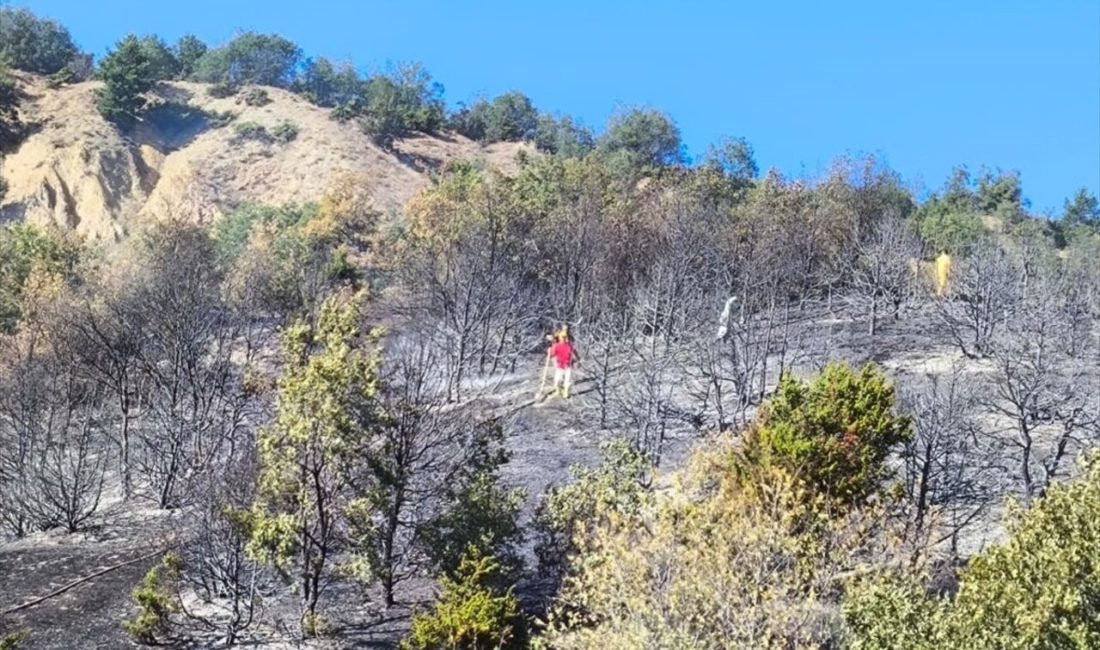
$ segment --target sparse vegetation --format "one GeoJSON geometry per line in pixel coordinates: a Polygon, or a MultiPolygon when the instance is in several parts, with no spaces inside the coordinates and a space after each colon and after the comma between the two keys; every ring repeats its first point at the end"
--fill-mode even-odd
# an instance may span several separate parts
{"type": "Polygon", "coordinates": [[[298,130],[297,126],[290,122],[281,122],[271,129],[271,135],[278,141],[284,143],[288,143],[294,140],[298,134],[298,130]]]}
{"type": "Polygon", "coordinates": [[[267,105],[271,102],[268,92],[264,88],[256,87],[249,87],[238,94],[237,99],[237,103],[243,103],[249,106],[260,107],[267,105]]]}
{"type": "Polygon", "coordinates": [[[160,563],[149,570],[144,577],[141,584],[134,589],[131,595],[133,602],[138,608],[138,613],[134,618],[123,623],[123,629],[137,642],[148,645],[158,645],[167,642],[170,638],[172,628],[171,616],[179,611],[178,596],[178,583],[182,566],[180,558],[176,554],[168,553],[163,558],[160,563]]]}
{"type": "MultiPolygon", "coordinates": [[[[674,119],[654,108],[620,109],[598,133],[567,115],[544,113],[518,90],[446,110],[442,87],[419,65],[399,64],[363,75],[353,63],[306,57],[285,37],[247,32],[214,49],[190,35],[171,45],[154,35],[125,37],[99,63],[99,109],[119,130],[77,120],[92,87],[42,88],[84,80],[92,66],[63,28],[23,10],[0,9],[0,59],[0,147],[52,151],[29,177],[16,164],[0,233],[0,560],[11,573],[0,587],[35,629],[58,612],[56,595],[31,604],[39,585],[76,581],[65,598],[103,598],[104,611],[121,611],[116,579],[135,586],[125,622],[95,644],[115,648],[123,631],[136,643],[180,646],[400,644],[403,649],[790,648],[841,650],[1099,647],[1100,439],[1100,207],[1087,187],[1072,193],[1059,216],[1033,212],[1017,172],[959,169],[927,197],[875,157],[837,159],[816,177],[789,178],[760,168],[751,142],[727,136],[691,160],[674,119]],[[550,332],[573,343],[574,392],[546,390],[562,358],[546,354],[550,332]],[[228,96],[257,122],[196,108],[228,96]],[[175,547],[142,578],[148,545],[162,549],[164,531],[175,547]],[[82,583],[86,565],[102,563],[107,544],[119,564],[82,583]],[[28,225],[52,220],[101,238],[87,243],[59,228],[28,225]]],[[[86,616],[77,632],[41,635],[69,645],[98,619],[86,616]]]]}

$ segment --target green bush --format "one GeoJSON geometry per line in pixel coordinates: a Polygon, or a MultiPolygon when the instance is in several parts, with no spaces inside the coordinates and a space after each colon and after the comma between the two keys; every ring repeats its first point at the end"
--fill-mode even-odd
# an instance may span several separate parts
{"type": "Polygon", "coordinates": [[[79,258],[80,249],[58,231],[42,229],[23,222],[0,227],[0,332],[9,331],[16,326],[21,314],[23,292],[27,280],[36,269],[68,278],[72,277],[79,258]]]}
{"type": "Polygon", "coordinates": [[[249,106],[256,107],[262,107],[272,102],[266,89],[259,87],[251,87],[241,92],[237,99],[237,103],[243,103],[249,106]]]}
{"type": "Polygon", "coordinates": [[[296,139],[298,133],[298,129],[296,125],[290,122],[284,121],[274,127],[271,131],[271,135],[277,140],[284,143],[288,143],[296,139]]]}
{"type": "Polygon", "coordinates": [[[30,631],[27,629],[21,629],[0,638],[0,650],[17,650],[20,646],[30,635],[30,631]]]}
{"type": "Polygon", "coordinates": [[[615,440],[601,445],[601,464],[594,469],[578,466],[571,467],[572,481],[564,486],[550,488],[536,508],[533,525],[535,538],[535,553],[539,560],[540,572],[547,577],[556,578],[563,574],[569,558],[577,552],[576,535],[580,526],[591,527],[609,514],[629,515],[637,512],[644,502],[647,494],[645,486],[649,472],[649,466],[643,455],[624,440],[615,440]]]}
{"type": "Polygon", "coordinates": [[[431,80],[430,76],[422,66],[412,64],[398,66],[389,72],[372,77],[363,84],[362,129],[380,146],[389,147],[396,138],[403,137],[415,132],[434,133],[443,125],[445,116],[441,85],[431,80]]]}
{"type": "Polygon", "coordinates": [[[933,211],[918,215],[918,231],[927,251],[947,250],[954,254],[965,254],[981,241],[987,234],[981,219],[977,216],[969,213],[933,211]]]}
{"type": "Polygon", "coordinates": [[[182,566],[182,562],[179,556],[168,552],[159,564],[148,571],[139,585],[132,592],[131,599],[139,608],[138,614],[132,619],[123,622],[122,626],[125,632],[140,644],[157,644],[164,643],[171,632],[171,615],[179,610],[178,595],[178,583],[182,566]]]}
{"type": "Polygon", "coordinates": [[[294,43],[276,34],[266,35],[253,32],[244,32],[222,47],[206,51],[195,63],[194,79],[210,83],[224,82],[236,87],[250,84],[283,87],[289,87],[301,55],[301,49],[294,43]]]}
{"type": "Polygon", "coordinates": [[[500,571],[500,566],[494,558],[480,554],[476,549],[471,548],[462,558],[455,579],[443,577],[441,592],[432,612],[414,614],[410,632],[400,646],[402,650],[518,650],[525,647],[524,621],[517,600],[510,590],[502,592],[492,586],[500,571]]]}
{"type": "Polygon", "coordinates": [[[248,140],[256,140],[264,142],[271,141],[271,136],[263,125],[250,121],[238,123],[234,128],[237,141],[248,140]]]}
{"type": "Polygon", "coordinates": [[[67,29],[54,21],[39,18],[26,9],[14,9],[0,6],[0,58],[16,69],[47,75],[57,73],[75,59],[79,53],[67,29]]]}
{"type": "Polygon", "coordinates": [[[858,505],[879,490],[890,471],[886,463],[891,448],[907,440],[911,434],[910,418],[894,414],[895,394],[890,382],[875,366],[868,364],[858,372],[845,364],[831,363],[807,385],[789,375],[782,377],[777,388],[747,432],[739,465],[749,479],[759,470],[779,469],[804,481],[814,494],[828,497],[835,504],[858,505]]]}
{"type": "Polygon", "coordinates": [[[679,128],[667,115],[659,111],[650,109],[633,109],[613,116],[598,144],[599,151],[617,163],[628,167],[624,171],[650,171],[658,168],[682,163],[686,158],[679,128]]]}
{"type": "Polygon", "coordinates": [[[237,88],[233,85],[225,81],[219,81],[209,86],[206,91],[208,96],[218,99],[230,97],[237,93],[237,88]]]}
{"type": "Polygon", "coordinates": [[[1013,506],[1007,541],[973,560],[961,574],[959,590],[955,598],[939,598],[927,595],[919,579],[892,577],[855,585],[845,597],[844,611],[853,650],[1021,650],[1048,649],[1084,650],[1100,647],[1100,516],[1100,457],[1093,452],[1080,478],[1069,484],[1055,485],[1026,511],[1013,506]]]}

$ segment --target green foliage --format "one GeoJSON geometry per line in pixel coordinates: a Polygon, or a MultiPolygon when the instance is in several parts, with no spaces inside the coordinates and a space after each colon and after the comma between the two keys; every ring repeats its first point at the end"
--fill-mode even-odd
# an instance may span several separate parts
{"type": "Polygon", "coordinates": [[[567,485],[549,489],[536,509],[533,525],[536,538],[535,552],[539,560],[540,570],[544,575],[557,576],[564,572],[568,561],[578,550],[576,535],[583,528],[590,530],[609,515],[633,515],[639,511],[647,496],[646,485],[650,468],[643,455],[624,440],[615,440],[601,444],[601,462],[594,470],[579,465],[571,468],[572,480],[567,485]]]}
{"type": "MultiPolygon", "coordinates": [[[[18,109],[19,94],[16,80],[1,57],[0,60],[0,151],[19,141],[23,131],[18,115],[18,109]]],[[[0,201],[4,197],[0,193],[0,201]]],[[[0,185],[4,181],[0,179],[0,185]]]]}
{"type": "Polygon", "coordinates": [[[271,136],[263,125],[250,121],[238,123],[233,127],[236,135],[236,141],[255,140],[263,142],[270,142],[271,136]]]}
{"type": "Polygon", "coordinates": [[[362,460],[377,423],[378,361],[375,338],[362,331],[360,310],[363,296],[336,296],[324,300],[315,323],[302,320],[286,328],[282,335],[284,370],[279,382],[275,421],[257,434],[260,463],[257,500],[250,519],[252,537],[247,547],[251,557],[274,567],[286,577],[302,601],[304,631],[315,630],[318,598],[330,579],[336,553],[347,544],[344,535],[347,505],[354,499],[349,478],[362,460]]]}
{"type": "Polygon", "coordinates": [[[54,21],[39,18],[28,10],[0,7],[0,59],[6,60],[13,68],[41,74],[53,74],[59,72],[74,60],[79,53],[67,29],[54,21]]]}
{"type": "Polygon", "coordinates": [[[935,252],[946,250],[953,254],[965,254],[971,250],[985,238],[987,232],[980,218],[972,213],[952,212],[944,202],[932,199],[919,209],[916,218],[919,234],[927,250],[935,252]]]}
{"type": "Polygon", "coordinates": [[[317,59],[310,58],[306,60],[292,87],[293,92],[301,94],[315,104],[324,107],[335,107],[345,105],[360,98],[362,90],[362,83],[357,72],[352,64],[346,62],[336,67],[327,59],[322,57],[317,59]]]}
{"type": "Polygon", "coordinates": [[[750,143],[743,138],[726,138],[717,146],[711,147],[703,163],[705,167],[720,173],[734,181],[742,187],[750,185],[759,174],[759,169],[754,158],[754,152],[750,143]]]}
{"type": "Polygon", "coordinates": [[[980,213],[996,216],[1007,223],[1014,223],[1022,219],[1024,215],[1021,184],[1019,174],[1014,172],[1008,173],[999,172],[995,174],[987,171],[980,176],[977,189],[977,206],[980,213]]]}
{"type": "Polygon", "coordinates": [[[387,147],[391,145],[394,139],[416,132],[434,133],[443,125],[445,114],[442,96],[442,86],[432,81],[426,70],[418,64],[397,66],[387,73],[370,78],[363,86],[362,117],[362,129],[380,145],[387,147]]]}
{"type": "Polygon", "coordinates": [[[248,106],[257,107],[262,107],[272,102],[267,91],[267,90],[261,87],[250,87],[242,92],[237,99],[238,104],[242,102],[248,106]]]}
{"type": "Polygon", "coordinates": [[[34,271],[71,278],[79,258],[79,248],[56,231],[41,229],[27,223],[16,223],[0,227],[0,331],[10,331],[17,325],[21,312],[21,305],[26,283],[34,271]]]}
{"type": "Polygon", "coordinates": [[[222,47],[207,51],[195,64],[194,79],[209,83],[226,83],[234,87],[250,84],[288,87],[292,81],[301,56],[301,50],[296,44],[280,36],[246,32],[241,34],[222,47]]]}
{"type": "Polygon", "coordinates": [[[207,51],[208,47],[205,43],[192,34],[187,34],[180,38],[177,42],[174,48],[175,57],[179,66],[179,78],[186,79],[191,78],[194,74],[196,70],[198,62],[207,51]]]}
{"type": "Polygon", "coordinates": [[[1096,197],[1091,195],[1086,188],[1079,188],[1075,194],[1072,200],[1065,200],[1061,223],[1068,227],[1084,226],[1100,232],[1100,202],[1096,197]]]}
{"type": "Polygon", "coordinates": [[[207,94],[211,97],[218,99],[230,97],[236,94],[237,90],[234,86],[225,81],[222,81],[211,84],[207,89],[207,94]]]}
{"type": "Polygon", "coordinates": [[[20,646],[30,635],[30,629],[21,629],[14,632],[7,634],[0,638],[0,650],[17,650],[20,646]]]}
{"type": "Polygon", "coordinates": [[[401,644],[401,650],[518,650],[525,647],[525,625],[517,600],[510,590],[503,592],[493,586],[498,581],[501,568],[496,560],[471,546],[463,555],[453,578],[445,576],[441,582],[441,592],[432,612],[414,614],[409,635],[401,644]]]}
{"type": "Polygon", "coordinates": [[[746,434],[741,463],[750,480],[755,472],[776,468],[805,482],[814,494],[827,496],[833,504],[859,505],[878,490],[890,473],[886,461],[892,447],[907,440],[911,434],[909,417],[894,414],[895,397],[893,387],[881,371],[869,363],[857,372],[845,364],[831,363],[807,384],[786,374],[746,434]]]}
{"type": "Polygon", "coordinates": [[[471,105],[460,103],[458,109],[448,117],[447,126],[459,134],[476,141],[484,141],[486,132],[486,125],[490,108],[489,103],[483,99],[479,99],[471,105]]]}
{"type": "Polygon", "coordinates": [[[288,121],[284,121],[276,125],[271,131],[271,135],[278,141],[284,143],[288,143],[296,139],[298,133],[298,129],[296,125],[288,121]]]}
{"type": "Polygon", "coordinates": [[[138,643],[151,645],[165,643],[171,632],[171,615],[179,610],[179,601],[178,592],[182,561],[179,556],[173,553],[167,553],[159,564],[148,571],[139,585],[132,591],[131,600],[140,609],[135,617],[122,623],[123,630],[138,643]]]}
{"type": "Polygon", "coordinates": [[[555,155],[565,157],[581,157],[592,151],[595,145],[594,137],[590,130],[574,122],[572,118],[568,116],[557,118],[545,114],[539,117],[534,136],[535,145],[539,150],[555,155]]]}
{"type": "Polygon", "coordinates": [[[921,586],[912,579],[894,577],[858,585],[847,595],[844,607],[854,650],[931,650],[942,648],[983,650],[1084,649],[1100,647],[1100,557],[1096,553],[1100,540],[1100,458],[1094,452],[1085,465],[1083,476],[1069,484],[1055,485],[1028,510],[1012,507],[1008,541],[973,559],[961,575],[959,592],[952,600],[927,596],[921,586]]]}
{"type": "Polygon", "coordinates": [[[172,49],[161,39],[154,35],[148,35],[140,39],[140,43],[145,55],[149,62],[150,70],[149,72],[153,79],[159,81],[176,79],[180,75],[181,65],[172,49]]]}
{"type": "Polygon", "coordinates": [[[538,124],[538,114],[528,97],[518,92],[513,91],[497,97],[489,104],[485,120],[485,131],[483,141],[490,143],[496,142],[529,140],[534,137],[538,124]]]}
{"type": "Polygon", "coordinates": [[[279,234],[299,230],[318,217],[317,205],[272,207],[252,204],[247,204],[224,216],[213,225],[213,232],[219,260],[227,266],[232,265],[245,250],[251,232],[258,226],[272,226],[279,234]]]}
{"type": "Polygon", "coordinates": [[[431,564],[446,575],[455,576],[463,555],[471,548],[481,554],[495,556],[510,570],[518,570],[521,563],[516,551],[522,536],[518,518],[526,493],[521,489],[506,491],[499,486],[498,475],[500,469],[510,458],[502,444],[503,432],[497,423],[491,422],[481,426],[472,443],[479,450],[472,455],[469,462],[450,482],[445,495],[447,507],[441,516],[427,523],[421,532],[425,542],[425,550],[431,564]]]}
{"type": "Polygon", "coordinates": [[[626,167],[623,171],[650,171],[684,162],[685,157],[679,129],[665,113],[651,109],[633,109],[614,116],[598,142],[598,151],[626,167]]]}
{"type": "Polygon", "coordinates": [[[107,55],[100,64],[98,74],[105,84],[99,95],[98,106],[100,113],[108,120],[120,125],[128,125],[138,118],[146,106],[144,94],[152,88],[157,80],[153,63],[149,56],[148,48],[135,35],[129,35],[121,41],[107,55]]]}

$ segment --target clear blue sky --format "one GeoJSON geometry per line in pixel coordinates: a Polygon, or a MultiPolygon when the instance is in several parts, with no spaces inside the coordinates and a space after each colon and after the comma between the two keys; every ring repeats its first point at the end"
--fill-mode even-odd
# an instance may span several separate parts
{"type": "Polygon", "coordinates": [[[1061,209],[1064,198],[1082,185],[1100,194],[1100,3],[1096,0],[707,2],[681,1],[404,1],[74,0],[0,0],[4,4],[21,4],[67,25],[81,46],[99,56],[124,33],[155,33],[171,41],[188,31],[215,45],[246,29],[279,33],[299,43],[306,54],[351,60],[366,70],[387,61],[421,61],[444,86],[449,103],[516,89],[527,93],[539,108],[572,114],[598,129],[618,106],[642,105],[665,109],[678,123],[691,154],[698,155],[723,135],[745,136],[754,144],[759,164],[794,176],[818,174],[838,154],[876,153],[916,187],[939,188],[955,164],[1018,170],[1034,210],[1061,209]]]}

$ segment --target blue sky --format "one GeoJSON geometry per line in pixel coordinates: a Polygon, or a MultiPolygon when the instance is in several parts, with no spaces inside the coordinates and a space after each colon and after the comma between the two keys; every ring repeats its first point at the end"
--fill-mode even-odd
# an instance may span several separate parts
{"type": "Polygon", "coordinates": [[[449,103],[518,89],[529,95],[539,108],[572,114],[598,129],[618,107],[640,105],[664,109],[676,120],[691,154],[699,155],[724,135],[745,136],[754,146],[761,169],[774,167],[791,176],[817,175],[839,154],[875,153],[917,188],[938,189],[956,164],[1020,171],[1025,194],[1036,211],[1061,210],[1063,199],[1082,186],[1100,194],[1100,2],[1089,0],[750,2],[560,0],[556,2],[405,0],[376,1],[102,0],[0,0],[1,4],[21,4],[67,25],[80,45],[98,56],[125,33],[155,33],[171,41],[190,31],[212,45],[226,41],[238,30],[277,32],[299,43],[306,54],[352,60],[364,70],[388,61],[420,61],[445,87],[449,103]]]}

